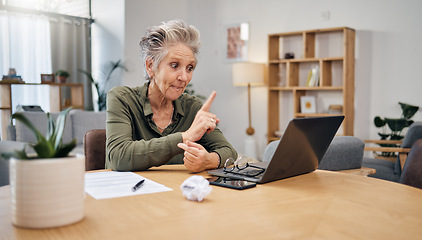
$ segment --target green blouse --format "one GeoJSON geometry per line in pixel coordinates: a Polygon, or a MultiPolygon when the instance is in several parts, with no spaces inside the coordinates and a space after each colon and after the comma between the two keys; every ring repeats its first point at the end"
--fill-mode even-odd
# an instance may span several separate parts
{"type": "MultiPolygon", "coordinates": [[[[188,130],[202,105],[201,101],[197,98],[183,93],[174,103],[173,121],[161,134],[152,119],[153,114],[149,100],[147,96],[149,81],[141,87],[132,88],[123,86],[113,88],[107,95],[107,110],[106,133],[107,138],[106,147],[106,168],[121,171],[128,171],[145,170],[153,166],[159,166],[165,164],[175,164],[179,163],[183,164],[183,150],[176,146],[183,141],[181,132],[188,130]]],[[[226,159],[230,157],[236,159],[237,155],[236,151],[226,139],[217,127],[213,132],[205,134],[197,143],[201,144],[208,152],[214,152],[218,154],[220,158],[220,163],[219,168],[223,166],[226,159]]]]}

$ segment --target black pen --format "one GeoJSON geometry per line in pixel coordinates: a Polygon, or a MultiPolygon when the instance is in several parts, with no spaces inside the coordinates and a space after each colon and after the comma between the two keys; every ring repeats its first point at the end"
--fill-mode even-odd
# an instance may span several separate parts
{"type": "Polygon", "coordinates": [[[145,179],[144,179],[140,181],[133,187],[132,188],[133,193],[134,192],[139,189],[142,185],[144,183],[145,179]]]}

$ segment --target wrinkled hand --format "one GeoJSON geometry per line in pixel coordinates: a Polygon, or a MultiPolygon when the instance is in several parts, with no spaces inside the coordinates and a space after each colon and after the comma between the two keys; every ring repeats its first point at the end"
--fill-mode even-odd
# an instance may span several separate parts
{"type": "Polygon", "coordinates": [[[177,146],[185,151],[184,154],[184,164],[187,169],[193,172],[200,172],[209,169],[213,169],[218,167],[219,163],[219,155],[216,153],[210,153],[201,145],[190,141],[186,141],[186,143],[179,143],[177,146]]]}
{"type": "Polygon", "coordinates": [[[207,100],[201,108],[197,113],[194,120],[192,124],[188,130],[182,133],[183,142],[190,141],[195,142],[202,138],[205,133],[210,133],[215,129],[216,125],[220,120],[216,116],[215,114],[209,112],[209,111],[214,100],[216,95],[216,91],[213,91],[207,100]]]}

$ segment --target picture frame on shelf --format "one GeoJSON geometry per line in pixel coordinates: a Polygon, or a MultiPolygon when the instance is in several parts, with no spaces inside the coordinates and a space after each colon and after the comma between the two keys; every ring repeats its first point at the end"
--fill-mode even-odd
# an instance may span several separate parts
{"type": "Polygon", "coordinates": [[[313,96],[302,96],[301,98],[300,96],[301,112],[302,113],[307,114],[316,113],[316,106],[315,97],[313,96]]]}
{"type": "Polygon", "coordinates": [[[239,61],[248,61],[248,52],[249,30],[249,23],[244,22],[242,23],[231,24],[225,26],[225,52],[224,50],[225,56],[225,60],[234,62],[239,61]]]}
{"type": "Polygon", "coordinates": [[[54,74],[41,74],[41,83],[47,84],[54,83],[55,81],[55,79],[54,74]]]}

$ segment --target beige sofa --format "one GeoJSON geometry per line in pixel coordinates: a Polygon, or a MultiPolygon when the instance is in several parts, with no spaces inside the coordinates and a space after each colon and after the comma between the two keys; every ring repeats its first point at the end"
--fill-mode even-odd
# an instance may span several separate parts
{"type": "MultiPolygon", "coordinates": [[[[88,130],[95,129],[105,129],[106,112],[97,112],[78,110],[72,110],[66,120],[66,124],[63,139],[64,143],[70,142],[73,138],[77,138],[77,146],[73,152],[78,153],[83,153],[83,137],[88,130]]],[[[8,128],[8,139],[6,140],[12,141],[30,143],[35,143],[36,139],[32,131],[31,131],[24,125],[20,122],[16,121],[15,125],[8,128]]],[[[47,115],[43,112],[22,112],[35,126],[38,129],[44,134],[46,133],[47,125],[47,115]]],[[[56,119],[59,113],[52,113],[53,118],[56,119]]]]}
{"type": "MultiPolygon", "coordinates": [[[[78,110],[72,110],[68,116],[67,116],[65,129],[63,137],[63,142],[68,143],[75,137],[77,141],[77,147],[71,152],[84,154],[83,139],[85,134],[88,130],[95,129],[105,129],[106,112],[97,112],[78,110]]],[[[22,149],[26,143],[35,143],[36,139],[32,131],[20,122],[16,121],[15,125],[8,128],[8,139],[6,140],[0,141],[0,152],[12,151],[22,149]]],[[[38,129],[45,135],[47,128],[47,115],[43,112],[33,112],[29,111],[23,113],[34,125],[38,129]]],[[[0,186],[7,185],[9,182],[8,165],[8,161],[0,158],[0,186]]],[[[52,113],[53,118],[57,118],[58,113],[52,113]]],[[[29,148],[27,152],[31,152],[29,148]]]]}

